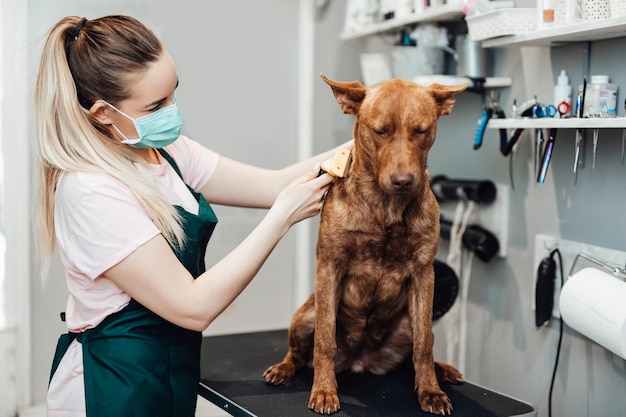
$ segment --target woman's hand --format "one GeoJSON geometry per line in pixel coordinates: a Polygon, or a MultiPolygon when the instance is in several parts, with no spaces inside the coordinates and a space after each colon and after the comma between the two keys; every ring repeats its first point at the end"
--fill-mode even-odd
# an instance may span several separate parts
{"type": "Polygon", "coordinates": [[[307,218],[318,215],[323,205],[324,198],[332,182],[332,176],[325,173],[319,176],[319,166],[316,166],[314,169],[305,175],[291,182],[278,196],[271,210],[282,215],[283,218],[287,220],[287,226],[289,227],[298,222],[307,218]]]}

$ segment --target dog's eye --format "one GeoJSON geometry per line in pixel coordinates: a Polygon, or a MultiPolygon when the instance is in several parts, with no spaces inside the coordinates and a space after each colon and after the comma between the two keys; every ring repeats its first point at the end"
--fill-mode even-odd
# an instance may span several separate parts
{"type": "Polygon", "coordinates": [[[430,130],[429,128],[425,129],[420,127],[416,127],[413,132],[414,137],[415,136],[418,136],[427,134],[430,130]]]}
{"type": "Polygon", "coordinates": [[[379,129],[372,128],[372,131],[377,135],[383,137],[387,136],[388,133],[388,129],[387,128],[379,129]]]}

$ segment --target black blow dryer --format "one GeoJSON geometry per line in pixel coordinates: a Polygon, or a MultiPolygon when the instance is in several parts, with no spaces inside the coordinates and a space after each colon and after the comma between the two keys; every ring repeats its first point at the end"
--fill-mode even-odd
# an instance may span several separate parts
{"type": "MultiPolygon", "coordinates": [[[[486,229],[478,225],[468,225],[461,238],[463,246],[467,249],[473,251],[474,253],[481,261],[485,262],[489,261],[500,251],[499,242],[496,236],[486,229]]],[[[440,236],[445,239],[449,240],[450,238],[453,223],[440,217],[440,236]]]]}
{"type": "Polygon", "coordinates": [[[451,200],[458,200],[462,199],[469,200],[480,203],[490,203],[494,201],[497,194],[497,190],[495,185],[492,181],[486,180],[474,180],[450,179],[443,175],[439,175],[432,178],[430,182],[430,186],[438,201],[451,200]]]}

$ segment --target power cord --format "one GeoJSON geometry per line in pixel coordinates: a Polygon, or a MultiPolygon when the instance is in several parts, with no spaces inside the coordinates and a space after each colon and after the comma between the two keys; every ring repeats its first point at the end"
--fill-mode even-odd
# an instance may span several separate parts
{"type": "MultiPolygon", "coordinates": [[[[559,318],[559,333],[556,356],[551,381],[549,393],[548,408],[549,417],[552,417],[552,396],[556,375],[560,354],[563,335],[563,320],[561,315],[559,318]]],[[[558,249],[554,249],[550,254],[551,259],[555,254],[558,255],[558,260],[561,278],[561,288],[563,288],[564,282],[563,266],[561,254],[558,249]]]]}

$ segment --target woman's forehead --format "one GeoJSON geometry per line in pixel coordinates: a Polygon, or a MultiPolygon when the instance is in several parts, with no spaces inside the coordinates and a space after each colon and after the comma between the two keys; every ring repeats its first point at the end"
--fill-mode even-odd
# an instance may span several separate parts
{"type": "Polygon", "coordinates": [[[166,97],[170,97],[176,88],[178,83],[178,78],[175,65],[172,59],[168,53],[164,52],[158,60],[149,64],[145,70],[137,74],[136,78],[131,78],[131,84],[129,101],[133,101],[140,105],[147,105],[166,97]]]}

